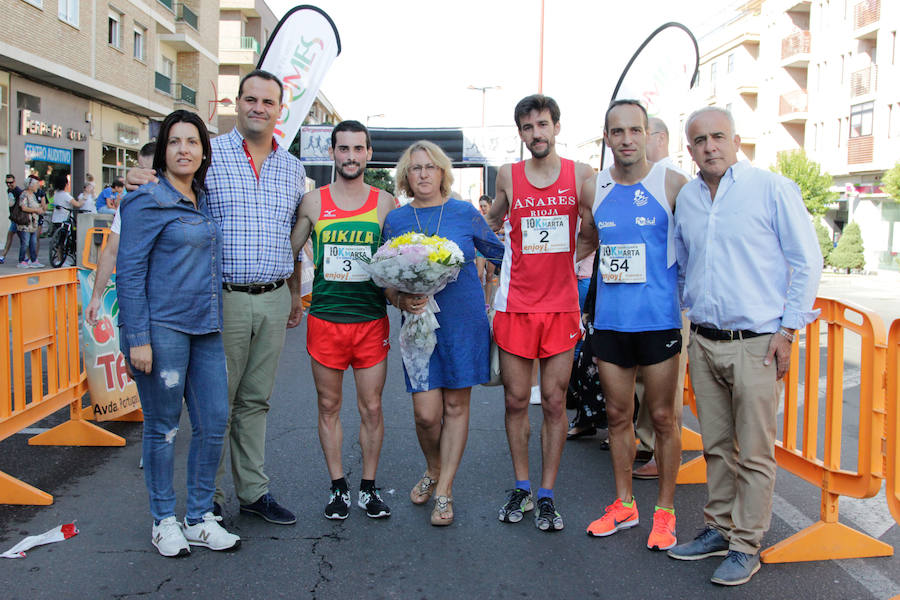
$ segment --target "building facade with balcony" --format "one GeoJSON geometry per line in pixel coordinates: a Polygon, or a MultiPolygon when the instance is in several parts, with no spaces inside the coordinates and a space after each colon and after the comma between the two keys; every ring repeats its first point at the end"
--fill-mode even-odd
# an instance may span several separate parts
{"type": "MultiPolygon", "coordinates": [[[[0,167],[21,181],[30,170],[45,175],[63,171],[71,175],[73,193],[80,193],[87,173],[93,174],[98,189],[134,165],[139,147],[156,136],[160,120],[177,107],[200,113],[213,133],[217,132],[216,120],[208,120],[207,108],[217,71],[217,6],[209,0],[110,0],[8,0],[4,4],[7,20],[0,36],[0,167]]],[[[4,210],[0,221],[9,218],[4,210]]]]}
{"type": "MultiPolygon", "coordinates": [[[[256,67],[272,32],[277,25],[278,19],[264,0],[219,0],[219,62],[218,95],[216,105],[221,133],[227,132],[235,126],[237,118],[235,107],[240,79],[256,67]]],[[[303,124],[338,123],[341,119],[334,107],[320,89],[303,124]]]]}
{"type": "MultiPolygon", "coordinates": [[[[741,154],[763,169],[774,165],[780,152],[801,149],[835,179],[833,190],[841,195],[823,219],[837,240],[844,225],[854,220],[860,225],[866,252],[867,269],[898,269],[900,246],[900,205],[881,191],[881,176],[900,160],[900,51],[896,40],[900,22],[900,3],[883,0],[767,0],[746,3],[729,23],[701,37],[701,84],[692,92],[693,106],[714,105],[732,109],[742,141],[741,154]],[[723,69],[734,74],[729,78],[722,78],[723,69]],[[745,50],[738,51],[737,40],[745,50]],[[722,44],[723,39],[736,42],[722,44]]],[[[683,168],[689,161],[682,125],[675,159],[683,168]]]]}

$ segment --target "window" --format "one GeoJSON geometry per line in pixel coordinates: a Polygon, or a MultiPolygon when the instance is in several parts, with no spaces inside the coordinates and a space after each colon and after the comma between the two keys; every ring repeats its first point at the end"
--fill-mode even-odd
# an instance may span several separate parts
{"type": "Polygon", "coordinates": [[[127,148],[104,144],[102,150],[102,184],[104,187],[110,185],[116,177],[124,177],[128,169],[137,166],[137,151],[127,148]]]}
{"type": "Polygon", "coordinates": [[[843,84],[845,80],[845,74],[846,56],[842,54],[841,57],[841,70],[840,83],[843,84]]]}
{"type": "Polygon", "coordinates": [[[38,8],[43,8],[42,4],[43,0],[24,0],[27,2],[38,8]]]}
{"type": "Polygon", "coordinates": [[[8,125],[9,111],[9,91],[7,86],[3,84],[0,84],[0,147],[8,146],[8,133],[9,129],[8,125]]]}
{"type": "Polygon", "coordinates": [[[896,45],[897,31],[893,31],[891,34],[891,64],[894,65],[896,64],[896,45]]]}
{"type": "Polygon", "coordinates": [[[35,96],[22,92],[17,92],[16,104],[17,110],[28,110],[36,114],[40,114],[41,110],[41,101],[40,97],[35,96]]]}
{"type": "Polygon", "coordinates": [[[871,136],[872,132],[874,108],[874,102],[869,102],[851,106],[850,127],[849,134],[851,138],[866,136],[871,136]]]}
{"type": "Polygon", "coordinates": [[[734,63],[735,57],[734,53],[732,53],[728,55],[727,60],[727,73],[732,73],[734,70],[734,63]]]}
{"type": "Polygon", "coordinates": [[[141,61],[145,60],[145,42],[147,29],[136,24],[133,34],[133,57],[141,61]]]}
{"type": "Polygon", "coordinates": [[[171,80],[173,78],[174,68],[174,62],[166,57],[162,57],[161,62],[161,73],[167,77],[171,80]]]}
{"type": "Polygon", "coordinates": [[[839,149],[841,146],[841,137],[842,123],[842,119],[838,118],[836,122],[835,132],[836,136],[836,145],[839,149]]]}
{"type": "Polygon", "coordinates": [[[58,15],[60,19],[73,26],[78,28],[79,22],[79,0],[59,0],[58,11],[58,15]]]}
{"type": "Polygon", "coordinates": [[[108,18],[108,44],[116,48],[122,48],[122,32],[121,23],[123,14],[116,11],[110,10],[108,18]]]}
{"type": "Polygon", "coordinates": [[[900,136],[900,103],[888,105],[888,136],[895,138],[900,136]]]}

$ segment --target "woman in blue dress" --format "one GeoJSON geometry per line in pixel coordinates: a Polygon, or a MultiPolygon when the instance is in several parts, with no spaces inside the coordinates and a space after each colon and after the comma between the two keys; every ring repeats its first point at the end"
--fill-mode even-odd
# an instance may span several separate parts
{"type": "MultiPolygon", "coordinates": [[[[412,393],[416,431],[426,462],[426,471],[410,493],[411,502],[424,505],[433,494],[436,500],[431,515],[431,525],[441,526],[453,523],[452,484],[467,441],[471,387],[489,381],[490,328],[485,310],[483,292],[474,261],[476,249],[488,259],[499,263],[503,255],[503,246],[479,212],[471,204],[449,197],[453,179],[451,161],[438,146],[428,141],[418,141],[405,150],[399,161],[397,169],[397,192],[413,198],[412,202],[389,213],[385,220],[382,233],[383,241],[408,232],[438,235],[454,241],[464,253],[466,262],[458,277],[434,297],[440,309],[436,316],[440,326],[436,331],[437,343],[430,360],[427,389],[413,389],[404,367],[407,390],[412,393]]],[[[414,314],[423,312],[427,297],[387,290],[388,298],[400,310],[414,314]]]]}

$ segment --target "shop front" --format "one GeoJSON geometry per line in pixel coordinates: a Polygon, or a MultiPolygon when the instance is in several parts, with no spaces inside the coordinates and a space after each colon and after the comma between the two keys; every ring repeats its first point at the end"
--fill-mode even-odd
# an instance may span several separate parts
{"type": "Polygon", "coordinates": [[[50,186],[55,175],[62,173],[70,176],[73,194],[78,194],[82,189],[85,179],[91,128],[90,101],[61,90],[40,84],[13,74],[10,78],[9,109],[16,118],[10,118],[9,161],[10,170],[20,182],[28,175],[36,174],[44,180],[46,186],[50,186]]]}

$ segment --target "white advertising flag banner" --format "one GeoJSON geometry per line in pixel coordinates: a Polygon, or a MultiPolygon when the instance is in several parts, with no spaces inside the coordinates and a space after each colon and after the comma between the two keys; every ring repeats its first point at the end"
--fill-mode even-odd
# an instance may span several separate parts
{"type": "Polygon", "coordinates": [[[281,20],[272,35],[259,61],[258,68],[271,72],[280,78],[284,85],[283,110],[274,133],[276,140],[282,148],[289,149],[313,103],[319,88],[330,66],[340,51],[340,39],[334,23],[326,13],[313,6],[298,6],[289,11],[281,20]]]}

